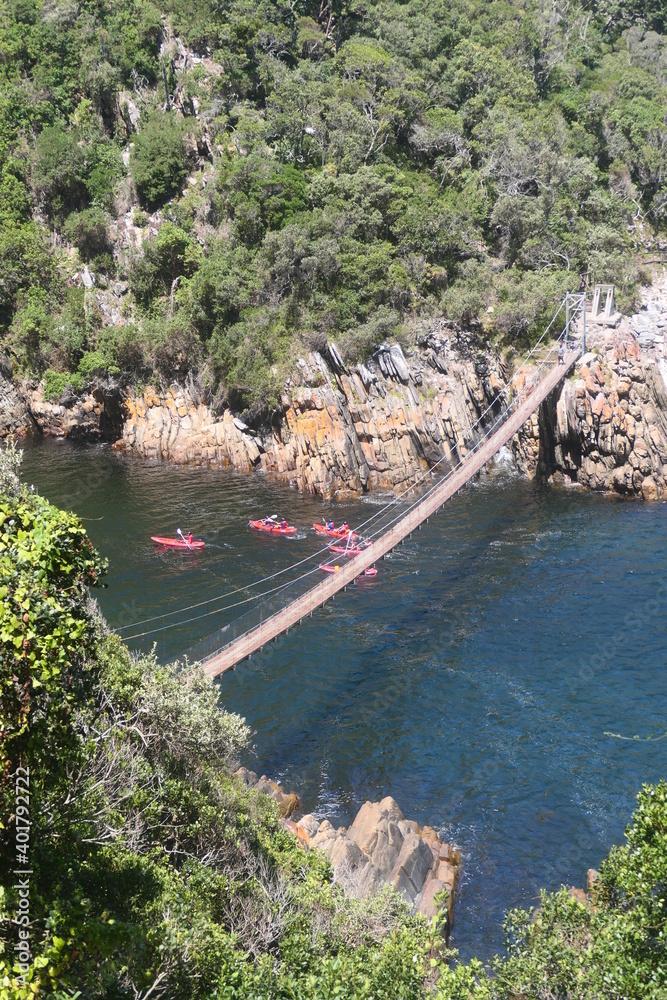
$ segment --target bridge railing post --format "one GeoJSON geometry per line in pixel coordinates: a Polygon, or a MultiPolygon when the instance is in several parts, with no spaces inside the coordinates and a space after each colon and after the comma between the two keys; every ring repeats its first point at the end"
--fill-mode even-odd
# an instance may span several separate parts
{"type": "Polygon", "coordinates": [[[586,310],[586,293],[584,292],[582,296],[583,327],[582,344],[582,355],[585,354],[587,349],[586,344],[587,327],[586,310]]]}

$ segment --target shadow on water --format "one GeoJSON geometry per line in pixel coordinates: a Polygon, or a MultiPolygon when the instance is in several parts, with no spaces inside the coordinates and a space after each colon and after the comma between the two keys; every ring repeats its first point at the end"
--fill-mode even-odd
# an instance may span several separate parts
{"type": "MultiPolygon", "coordinates": [[[[243,714],[256,731],[256,766],[298,792],[306,808],[346,823],[363,800],[392,794],[409,816],[436,826],[461,847],[466,865],[452,942],[466,955],[488,956],[501,945],[500,925],[506,908],[534,903],[541,886],[584,885],[585,875],[622,836],[641,783],[665,777],[667,742],[624,742],[605,734],[656,735],[665,729],[667,695],[663,678],[666,598],[662,591],[667,534],[664,505],[625,503],[573,491],[543,488],[507,475],[484,477],[449,502],[442,513],[381,564],[376,586],[350,588],[299,628],[219,682],[224,705],[243,714]]],[[[292,539],[259,536],[246,526],[250,516],[278,513],[307,529],[332,507],[256,476],[131,461],[103,448],[78,448],[67,443],[41,442],[26,449],[24,475],[55,503],[75,509],[111,565],[107,588],[98,597],[110,624],[119,626],[202,601],[274,572],[319,547],[310,530],[292,539]],[[179,526],[208,542],[201,554],[158,551],[149,540],[152,533],[174,534],[179,526]]],[[[212,636],[222,623],[212,616],[135,641],[156,642],[159,657],[176,657],[212,636]]],[[[373,503],[335,506],[333,517],[357,521],[372,512],[373,503]]]]}

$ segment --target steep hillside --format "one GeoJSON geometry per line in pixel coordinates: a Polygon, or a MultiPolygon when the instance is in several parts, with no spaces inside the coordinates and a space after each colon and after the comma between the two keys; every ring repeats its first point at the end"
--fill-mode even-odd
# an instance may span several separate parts
{"type": "Polygon", "coordinates": [[[442,316],[508,341],[526,341],[565,288],[579,288],[582,274],[617,283],[619,305],[629,305],[641,280],[640,255],[655,248],[666,205],[667,12],[663,2],[517,0],[513,3],[455,0],[276,2],[109,0],[3,0],[0,6],[0,336],[15,373],[45,376],[47,397],[81,389],[103,374],[125,383],[184,381],[187,375],[205,402],[268,416],[296,359],[334,335],[347,361],[363,361],[386,336],[409,343],[419,322],[442,316]]]}

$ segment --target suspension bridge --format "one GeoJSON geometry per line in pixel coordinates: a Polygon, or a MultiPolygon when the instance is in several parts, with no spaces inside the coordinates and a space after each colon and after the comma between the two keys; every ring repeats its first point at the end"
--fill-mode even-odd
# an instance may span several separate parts
{"type": "Polygon", "coordinates": [[[296,626],[358,579],[426,522],[503,448],[567,375],[586,348],[586,296],[568,294],[541,337],[522,364],[534,365],[530,379],[519,389],[512,380],[468,430],[471,447],[464,453],[464,442],[458,442],[459,461],[434,485],[431,478],[436,467],[445,461],[444,457],[405,492],[355,530],[389,514],[391,519],[373,532],[372,544],[355,556],[342,560],[338,570],[304,592],[296,594],[296,588],[319,572],[319,556],[330,551],[325,548],[269,576],[223,595],[181,609],[182,613],[244,594],[285,574],[299,570],[297,578],[189,618],[165,625],[164,621],[170,614],[157,615],[134,625],[163,621],[125,639],[135,639],[250,604],[260,611],[259,622],[245,623],[241,618],[224,627],[221,634],[234,636],[200,661],[206,676],[213,679],[232,669],[296,626]],[[428,479],[431,484],[407,509],[395,510],[399,501],[428,479]],[[548,335],[564,310],[565,317],[562,329],[549,347],[548,335]],[[263,616],[277,594],[284,603],[278,610],[263,616]],[[302,573],[303,565],[313,562],[314,566],[302,573]]]}

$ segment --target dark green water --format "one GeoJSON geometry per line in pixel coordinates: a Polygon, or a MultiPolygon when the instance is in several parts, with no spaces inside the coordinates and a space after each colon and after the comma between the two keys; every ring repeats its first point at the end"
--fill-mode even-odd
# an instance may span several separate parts
{"type": "MultiPolygon", "coordinates": [[[[667,729],[666,632],[667,508],[536,486],[506,474],[481,480],[450,501],[440,515],[381,565],[376,585],[351,589],[273,647],[220,680],[225,706],[244,715],[255,730],[256,758],[247,762],[298,792],[306,809],[345,823],[365,799],[393,795],[409,817],[433,825],[461,848],[466,869],[455,913],[454,943],[464,955],[488,956],[502,945],[500,923],[507,907],[534,904],[540,887],[585,884],[585,875],[622,836],[641,783],[667,776],[667,740],[656,739],[667,729]],[[607,733],[654,738],[627,742],[607,733]]],[[[26,449],[23,475],[51,500],[84,516],[91,538],[112,564],[107,587],[98,598],[111,625],[125,625],[222,594],[308,555],[318,546],[308,526],[332,508],[260,477],[129,461],[104,448],[80,448],[61,442],[41,442],[26,449]],[[178,526],[208,541],[202,554],[158,553],[149,534],[173,534],[178,526]],[[249,516],[280,513],[304,529],[293,539],[258,536],[246,526],[249,516]]],[[[172,657],[210,644],[225,615],[216,614],[132,641],[132,645],[156,641],[159,656],[172,657]]],[[[334,516],[356,522],[378,509],[371,502],[335,507],[334,516]]],[[[218,607],[215,602],[181,616],[195,617],[218,607]]]]}

